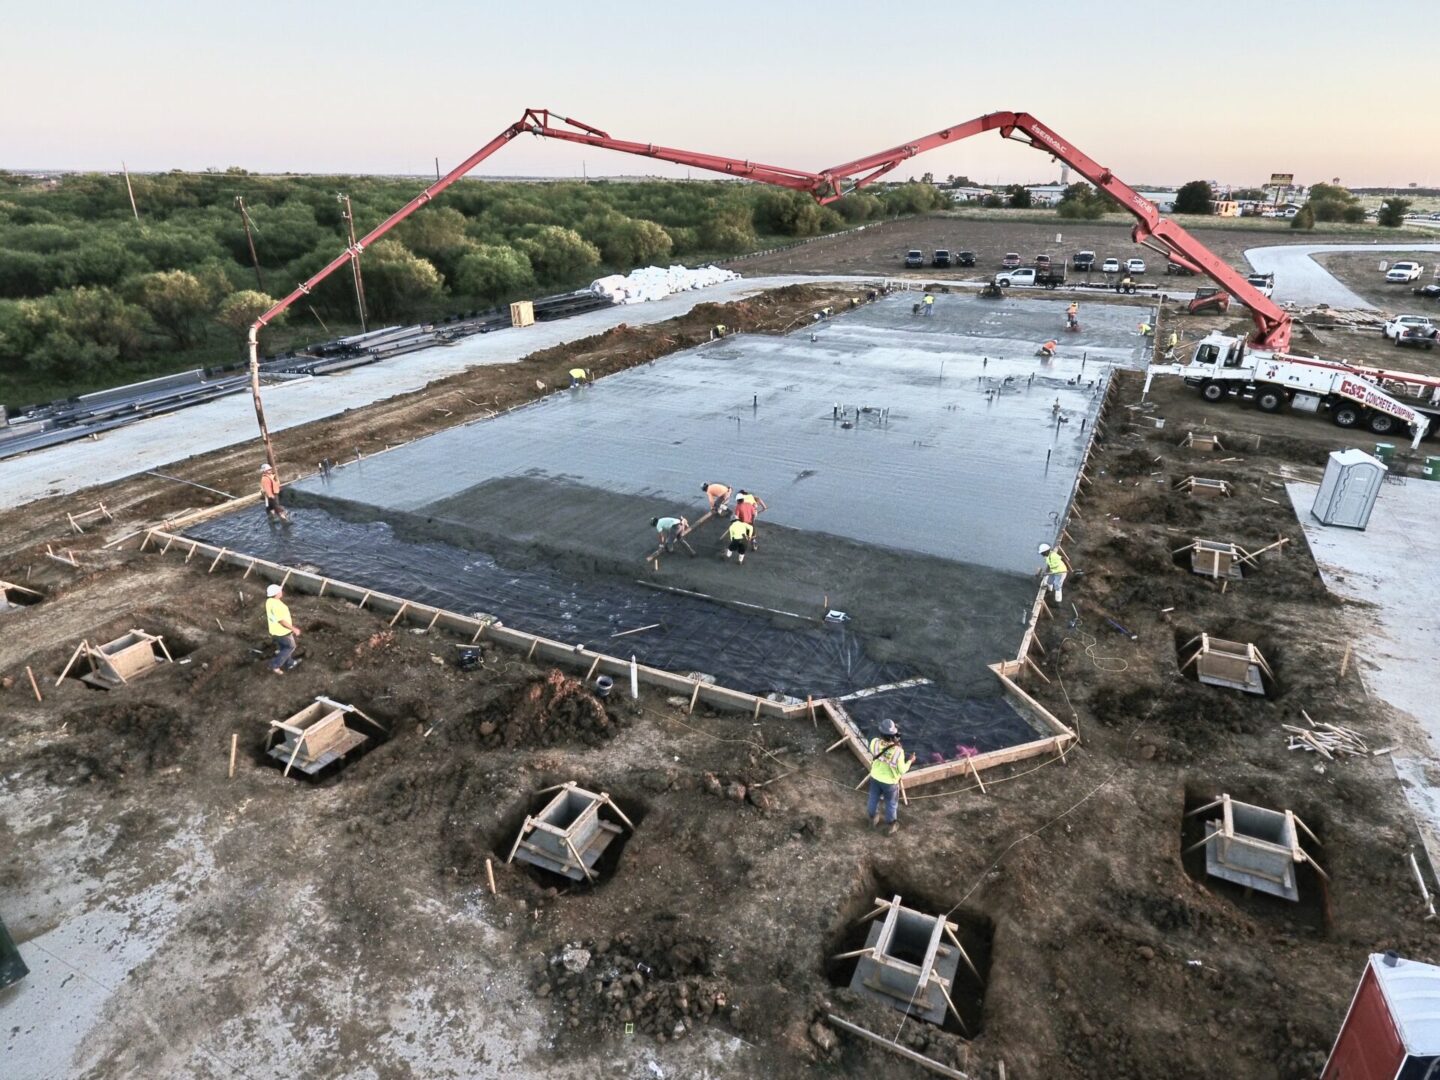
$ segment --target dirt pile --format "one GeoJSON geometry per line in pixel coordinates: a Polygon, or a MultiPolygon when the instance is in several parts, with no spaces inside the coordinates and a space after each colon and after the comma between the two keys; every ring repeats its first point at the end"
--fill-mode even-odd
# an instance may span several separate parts
{"type": "Polygon", "coordinates": [[[633,1024],[635,1032],[650,1036],[660,1043],[684,1038],[693,1028],[727,1016],[732,993],[727,982],[714,974],[712,963],[713,941],[654,925],[643,932],[623,932],[614,938],[564,945],[538,964],[537,995],[553,1002],[566,1027],[575,1031],[592,1028],[612,1033],[626,1030],[625,1025],[633,1024]]]}
{"type": "Polygon", "coordinates": [[[30,759],[44,768],[47,781],[60,784],[113,783],[133,774],[150,774],[177,764],[189,745],[194,728],[169,706],[143,702],[123,702],[70,711],[62,722],[59,739],[36,750],[30,759]]]}
{"type": "Polygon", "coordinates": [[[619,713],[610,711],[581,681],[556,669],[542,677],[515,688],[471,712],[466,721],[480,745],[487,749],[550,746],[563,742],[581,742],[588,746],[598,746],[615,737],[625,722],[619,713]]]}

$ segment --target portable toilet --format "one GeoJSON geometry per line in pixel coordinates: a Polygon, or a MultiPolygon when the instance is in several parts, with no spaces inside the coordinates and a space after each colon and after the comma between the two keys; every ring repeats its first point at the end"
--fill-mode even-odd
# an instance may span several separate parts
{"type": "Polygon", "coordinates": [[[1400,958],[1392,952],[1370,956],[1320,1080],[1410,1080],[1440,1074],[1440,967],[1400,958]]]}
{"type": "Polygon", "coordinates": [[[1359,529],[1365,528],[1384,479],[1386,467],[1379,459],[1358,449],[1331,452],[1312,509],[1312,515],[1323,525],[1335,525],[1359,529]]]}

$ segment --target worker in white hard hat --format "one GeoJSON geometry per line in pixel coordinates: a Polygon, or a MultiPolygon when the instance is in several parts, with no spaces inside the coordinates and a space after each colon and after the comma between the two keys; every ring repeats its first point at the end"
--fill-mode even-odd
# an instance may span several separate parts
{"type": "Polygon", "coordinates": [[[887,824],[887,833],[892,836],[898,829],[898,809],[901,780],[916,760],[916,755],[912,753],[907,758],[901,743],[900,733],[893,719],[884,718],[879,725],[879,736],[870,740],[868,746],[871,757],[869,798],[867,814],[873,827],[879,827],[882,820],[880,806],[884,802],[884,819],[887,824]]]}
{"type": "Polygon", "coordinates": [[[260,488],[266,508],[267,515],[272,518],[278,518],[283,521],[288,521],[288,517],[280,502],[280,495],[281,485],[277,474],[270,464],[266,463],[261,466],[260,488]]]}
{"type": "Polygon", "coordinates": [[[1038,552],[1044,558],[1045,564],[1041,571],[1044,576],[1045,587],[1050,590],[1056,603],[1060,603],[1063,598],[1062,593],[1063,585],[1069,571],[1069,568],[1062,556],[1048,544],[1039,544],[1038,552]]]}
{"type": "Polygon", "coordinates": [[[265,612],[268,630],[277,650],[276,654],[268,663],[269,668],[275,675],[282,675],[296,664],[293,658],[300,632],[293,623],[288,606],[284,603],[282,586],[278,584],[270,584],[266,591],[265,612]]]}

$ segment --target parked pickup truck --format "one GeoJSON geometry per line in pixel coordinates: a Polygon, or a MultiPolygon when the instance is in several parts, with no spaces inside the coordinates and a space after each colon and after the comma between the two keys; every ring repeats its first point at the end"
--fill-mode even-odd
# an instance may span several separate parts
{"type": "Polygon", "coordinates": [[[1194,276],[1195,272],[1187,267],[1172,261],[1167,261],[1166,270],[1166,275],[1187,276],[1194,276]]]}
{"type": "Polygon", "coordinates": [[[1002,260],[1002,269],[1007,270],[1011,270],[1020,266],[1022,260],[1018,252],[1010,252],[1005,254],[1002,260]]]}
{"type": "Polygon", "coordinates": [[[955,262],[958,267],[974,267],[976,264],[976,256],[975,252],[968,250],[960,250],[955,257],[955,262]]]}
{"type": "Polygon", "coordinates": [[[934,251],[933,256],[932,265],[937,268],[948,268],[951,264],[950,250],[941,248],[934,251]]]}
{"type": "Polygon", "coordinates": [[[1274,287],[1274,273],[1252,273],[1247,276],[1247,282],[1268,298],[1272,296],[1274,287]]]}
{"type": "Polygon", "coordinates": [[[1428,284],[1412,290],[1413,294],[1424,299],[1440,301],[1440,284],[1428,284]]]}
{"type": "Polygon", "coordinates": [[[1002,271],[995,276],[994,283],[1002,287],[1021,286],[1040,286],[1052,288],[1064,283],[1066,274],[1064,263],[1060,263],[1047,270],[1040,270],[1029,267],[1022,267],[1002,271]]]}
{"type": "Polygon", "coordinates": [[[1424,269],[1422,264],[1412,261],[1398,261],[1392,265],[1385,276],[1386,283],[1410,283],[1419,279],[1424,269]]]}
{"type": "Polygon", "coordinates": [[[904,263],[907,268],[919,268],[924,266],[924,257],[923,252],[919,249],[912,249],[907,252],[904,263]]]}
{"type": "Polygon", "coordinates": [[[1436,328],[1428,317],[1420,315],[1401,315],[1383,324],[1383,332],[1386,337],[1397,342],[1411,330],[1418,331],[1422,334],[1432,334],[1436,332],[1436,328]]]}
{"type": "Polygon", "coordinates": [[[1096,259],[1096,254],[1092,251],[1080,251],[1074,255],[1072,264],[1074,270],[1088,272],[1093,270],[1096,259]]]}

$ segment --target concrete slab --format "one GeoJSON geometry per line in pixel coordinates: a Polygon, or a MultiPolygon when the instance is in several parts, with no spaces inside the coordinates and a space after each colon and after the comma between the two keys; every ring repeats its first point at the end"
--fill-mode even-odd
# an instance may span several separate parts
{"type": "MultiPolygon", "coordinates": [[[[273,433],[420,389],[428,383],[476,365],[509,363],[536,351],[599,333],[619,324],[644,325],[676,317],[705,302],[724,303],[771,288],[794,283],[817,283],[816,277],[776,276],[727,282],[706,289],[677,294],[655,302],[610,308],[555,322],[470,337],[450,347],[430,349],[336,375],[295,380],[265,389],[266,418],[273,433]]],[[[0,462],[0,509],[112,481],[198,454],[258,438],[253,406],[248,395],[237,395],[137,423],[102,435],[98,440],[63,444],[0,462]]],[[[822,279],[874,281],[871,277],[822,279]]]]}
{"type": "Polygon", "coordinates": [[[1440,521],[1440,483],[1412,479],[1401,485],[1383,484],[1366,530],[1321,526],[1309,512],[1319,486],[1305,483],[1289,483],[1286,488],[1327,588],[1355,604],[1348,613],[1368,689],[1408,716],[1425,738],[1422,746],[1402,747],[1393,758],[1417,817],[1428,826],[1427,841],[1434,859],[1440,856],[1440,783],[1433,767],[1440,756],[1440,713],[1434,706],[1436,674],[1440,669],[1440,579],[1432,571],[1436,523],[1440,521]]]}

